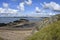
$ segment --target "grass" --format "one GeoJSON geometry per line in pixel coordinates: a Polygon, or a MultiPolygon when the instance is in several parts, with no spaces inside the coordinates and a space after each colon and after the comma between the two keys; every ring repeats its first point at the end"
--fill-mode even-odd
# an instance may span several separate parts
{"type": "Polygon", "coordinates": [[[60,21],[59,21],[57,22],[56,22],[50,25],[47,25],[47,27],[45,27],[35,34],[26,40],[60,40],[60,21]]]}
{"type": "Polygon", "coordinates": [[[0,37],[0,40],[4,40],[4,39],[0,37]]]}

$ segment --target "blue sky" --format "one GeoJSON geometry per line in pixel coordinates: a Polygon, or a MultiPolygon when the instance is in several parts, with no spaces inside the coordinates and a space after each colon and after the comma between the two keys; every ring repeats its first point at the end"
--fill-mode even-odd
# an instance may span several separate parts
{"type": "Polygon", "coordinates": [[[0,0],[0,16],[38,16],[38,17],[42,16],[53,15],[59,13],[60,13],[60,0],[0,0]]]}

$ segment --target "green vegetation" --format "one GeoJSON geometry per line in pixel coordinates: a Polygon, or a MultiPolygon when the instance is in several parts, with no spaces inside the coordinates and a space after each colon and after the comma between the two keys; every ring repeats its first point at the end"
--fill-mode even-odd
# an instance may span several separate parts
{"type": "Polygon", "coordinates": [[[57,22],[56,22],[50,25],[46,25],[48,26],[41,29],[41,30],[26,40],[60,40],[60,21],[59,21],[57,22]]]}
{"type": "Polygon", "coordinates": [[[58,20],[60,20],[60,14],[55,15],[57,16],[58,20]]]}
{"type": "Polygon", "coordinates": [[[4,39],[0,37],[0,40],[4,40],[4,39]]]}

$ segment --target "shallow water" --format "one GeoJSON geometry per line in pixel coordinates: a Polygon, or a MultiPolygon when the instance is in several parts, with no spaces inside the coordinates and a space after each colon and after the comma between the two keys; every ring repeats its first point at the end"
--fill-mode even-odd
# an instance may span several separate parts
{"type": "Polygon", "coordinates": [[[43,18],[29,18],[31,17],[26,18],[16,17],[0,17],[0,23],[7,23],[11,22],[22,19],[28,19],[30,21],[36,22],[41,20],[43,18]]]}

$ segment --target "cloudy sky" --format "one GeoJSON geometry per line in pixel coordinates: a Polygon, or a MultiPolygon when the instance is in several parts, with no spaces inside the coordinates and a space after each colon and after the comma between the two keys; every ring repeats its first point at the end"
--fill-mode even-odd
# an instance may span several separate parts
{"type": "Polygon", "coordinates": [[[58,14],[60,13],[60,0],[0,0],[0,16],[38,16],[36,17],[45,16],[58,14]]]}

